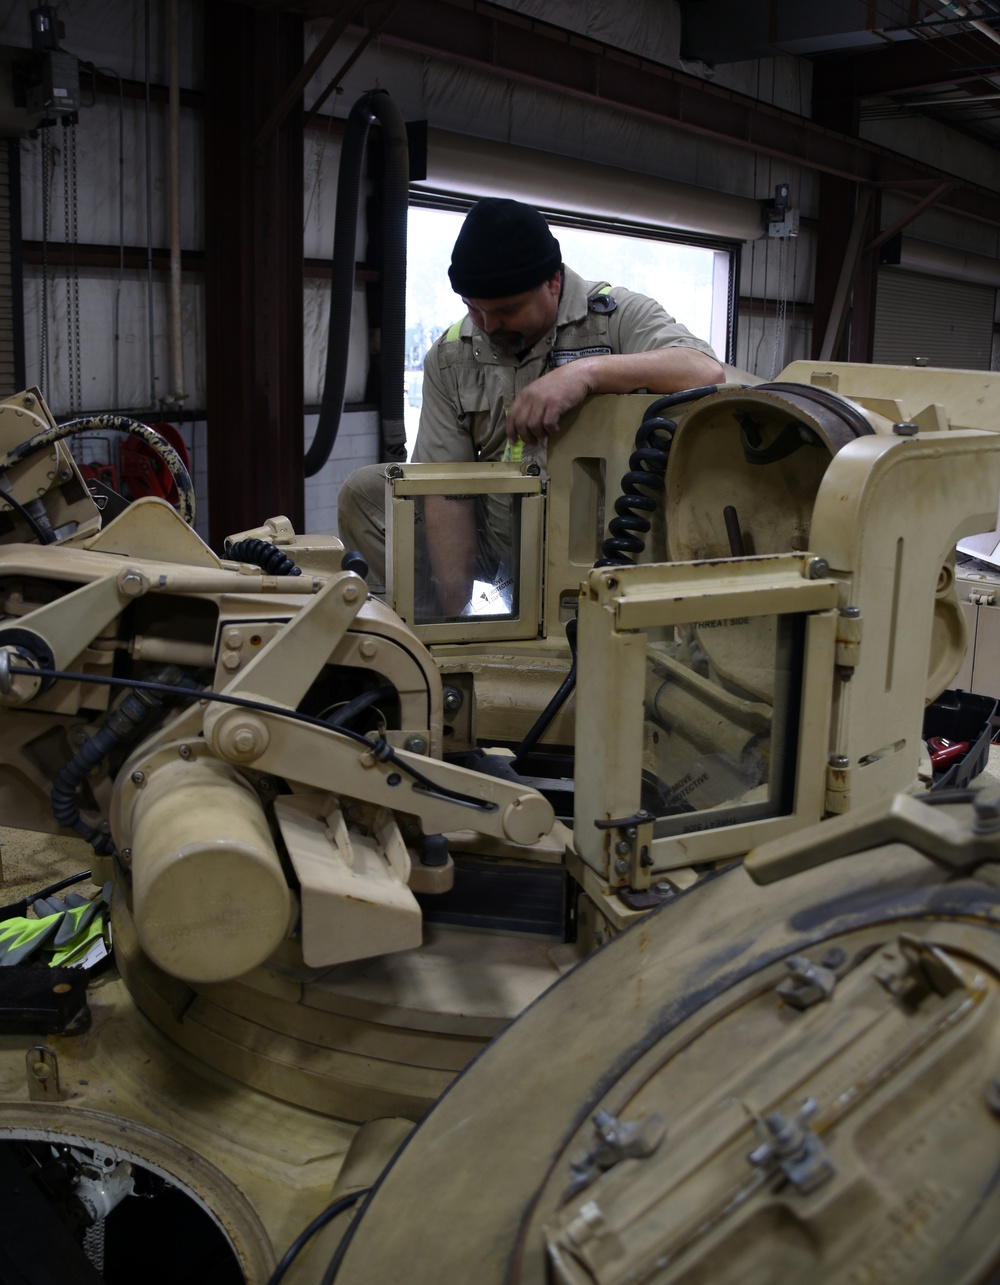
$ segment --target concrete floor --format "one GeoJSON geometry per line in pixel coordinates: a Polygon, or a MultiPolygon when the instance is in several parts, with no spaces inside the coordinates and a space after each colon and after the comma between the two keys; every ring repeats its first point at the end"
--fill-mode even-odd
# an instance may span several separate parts
{"type": "MultiPolygon", "coordinates": [[[[89,844],[77,837],[50,835],[0,826],[0,903],[8,905],[73,875],[90,869],[93,854],[89,844]]],[[[88,879],[73,888],[82,895],[89,896],[95,889],[88,879]]]]}

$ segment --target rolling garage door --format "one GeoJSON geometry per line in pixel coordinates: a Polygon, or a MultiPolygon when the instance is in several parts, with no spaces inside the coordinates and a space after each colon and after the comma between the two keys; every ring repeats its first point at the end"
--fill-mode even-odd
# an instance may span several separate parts
{"type": "Polygon", "coordinates": [[[973,369],[990,369],[996,293],[995,286],[953,280],[892,268],[882,268],[879,273],[876,310],[873,359],[877,363],[900,365],[924,364],[941,367],[973,369]]]}

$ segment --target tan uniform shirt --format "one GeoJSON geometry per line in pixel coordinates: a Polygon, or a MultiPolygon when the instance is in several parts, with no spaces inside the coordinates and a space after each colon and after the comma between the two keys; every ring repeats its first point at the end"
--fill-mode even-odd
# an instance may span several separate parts
{"type": "Polygon", "coordinates": [[[506,409],[524,387],[554,367],[579,357],[640,352],[672,346],[690,347],[714,357],[713,349],[673,319],[657,301],[620,287],[607,291],[607,283],[587,282],[567,267],[554,329],[522,357],[500,352],[466,315],[455,339],[453,327],[433,344],[425,360],[419,430],[412,457],[416,462],[465,462],[500,459],[507,441],[504,423],[506,409]],[[610,295],[618,305],[611,314],[589,310],[587,298],[601,291],[610,295]]]}

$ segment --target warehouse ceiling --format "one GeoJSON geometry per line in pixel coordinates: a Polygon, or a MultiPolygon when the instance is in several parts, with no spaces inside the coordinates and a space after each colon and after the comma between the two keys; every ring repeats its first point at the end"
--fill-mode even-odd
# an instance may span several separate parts
{"type": "MultiPolygon", "coordinates": [[[[1000,0],[840,0],[679,0],[681,18],[680,63],[709,78],[718,65],[785,54],[808,58],[817,64],[817,82],[824,97],[836,96],[855,102],[860,120],[926,116],[994,145],[1000,142],[1000,0]]],[[[383,28],[388,36],[413,0],[249,0],[260,11],[292,10],[310,17],[330,17],[338,27],[383,28]]],[[[508,21],[519,16],[535,28],[541,23],[551,31],[559,29],[549,16],[559,14],[559,7],[540,0],[507,0],[500,6],[477,0],[452,0],[458,30],[464,15],[502,13],[508,21]]],[[[476,29],[470,25],[467,58],[480,62],[485,52],[476,44],[476,29]]],[[[450,31],[441,51],[443,57],[456,57],[455,30],[450,31]]],[[[434,25],[425,29],[425,47],[435,44],[434,25]]],[[[554,87],[563,84],[557,68],[552,67],[554,87]]],[[[566,59],[573,59],[572,44],[566,43],[566,59]]],[[[566,33],[574,41],[581,33],[566,33]]]]}
{"type": "Polygon", "coordinates": [[[927,116],[993,144],[1000,140],[1000,2],[981,0],[951,4],[943,0],[826,0],[821,4],[804,4],[797,0],[681,0],[682,18],[681,58],[713,65],[782,53],[807,57],[822,65],[821,79],[828,92],[838,84],[843,96],[859,100],[861,120],[927,116]]]}

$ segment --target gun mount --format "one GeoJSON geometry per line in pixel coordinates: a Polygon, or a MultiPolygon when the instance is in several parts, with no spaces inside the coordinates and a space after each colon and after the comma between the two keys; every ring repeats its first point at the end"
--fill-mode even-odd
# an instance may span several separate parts
{"type": "MultiPolygon", "coordinates": [[[[89,1023],[51,1027],[42,1053],[14,1033],[0,1037],[0,1135],[29,1150],[56,1138],[66,1170],[125,1165],[185,1193],[210,1216],[242,1278],[264,1285],[282,1249],[328,1201],[368,1186],[407,1132],[491,1039],[519,1019],[423,1124],[403,1155],[422,1156],[459,1107],[496,1090],[495,1128],[535,1089],[523,1050],[551,1022],[570,1058],[565,1003],[605,1061],[633,1037],[611,1012],[623,1006],[641,1024],[688,1003],[703,976],[723,1006],[736,976],[725,959],[754,959],[740,978],[807,956],[791,980],[820,989],[839,971],[814,956],[826,933],[776,929],[840,889],[851,905],[909,878],[906,862],[869,872],[860,858],[789,883],[795,910],[729,866],[749,850],[848,822],[919,784],[923,708],[957,673],[965,648],[950,559],[957,536],[991,524],[1000,487],[1000,437],[985,431],[992,401],[967,396],[968,376],[942,375],[932,423],[908,401],[906,370],[886,375],[887,387],[850,401],[797,370],[785,384],[719,390],[667,409],[648,397],[597,398],[568,421],[541,474],[522,466],[394,466],[387,478],[394,534],[389,604],[372,599],[335,540],[298,536],[279,518],[242,535],[288,556],[265,567],[213,554],[164,501],[141,500],[105,524],[89,496],[35,393],[0,404],[7,529],[0,537],[0,797],[5,824],[87,839],[95,882],[110,882],[116,970],[88,993],[89,1023]],[[505,521],[487,612],[443,619],[420,564],[420,496],[446,493],[492,497],[483,510],[505,521]],[[615,478],[642,472],[632,458],[644,448],[661,452],[664,502],[642,477],[628,480],[617,516],[650,514],[630,564],[608,542],[615,478]],[[546,709],[572,665],[568,620],[578,624],[575,693],[554,712],[546,709]],[[635,424],[651,406],[669,441],[636,447],[635,424]],[[948,379],[957,380],[962,417],[948,419],[948,379]],[[703,932],[707,954],[687,958],[703,932]]],[[[588,1083],[571,1088],[544,1161],[568,1201],[542,1202],[525,1273],[496,1279],[616,1280],[648,1259],[603,1253],[625,1233],[588,1230],[588,1193],[660,1166],[655,1115],[588,1083]]],[[[808,1195],[826,1163],[818,1125],[784,1093],[747,1092],[732,1148],[762,1120],[754,1189],[787,1180],[808,1195]]],[[[410,1169],[397,1163],[344,1247],[337,1281],[388,1279],[399,1236],[380,1233],[410,1169]]],[[[296,1257],[294,1280],[321,1280],[343,1227],[330,1226],[296,1257]]],[[[756,1007],[721,1031],[704,1065],[718,1069],[741,1021],[754,1040],[756,1007]]],[[[457,1281],[509,1270],[497,1260],[444,1272],[457,1281]]],[[[468,1164],[462,1141],[441,1151],[455,1179],[468,1164]]],[[[880,922],[865,920],[865,942],[882,942],[880,922]]]]}

